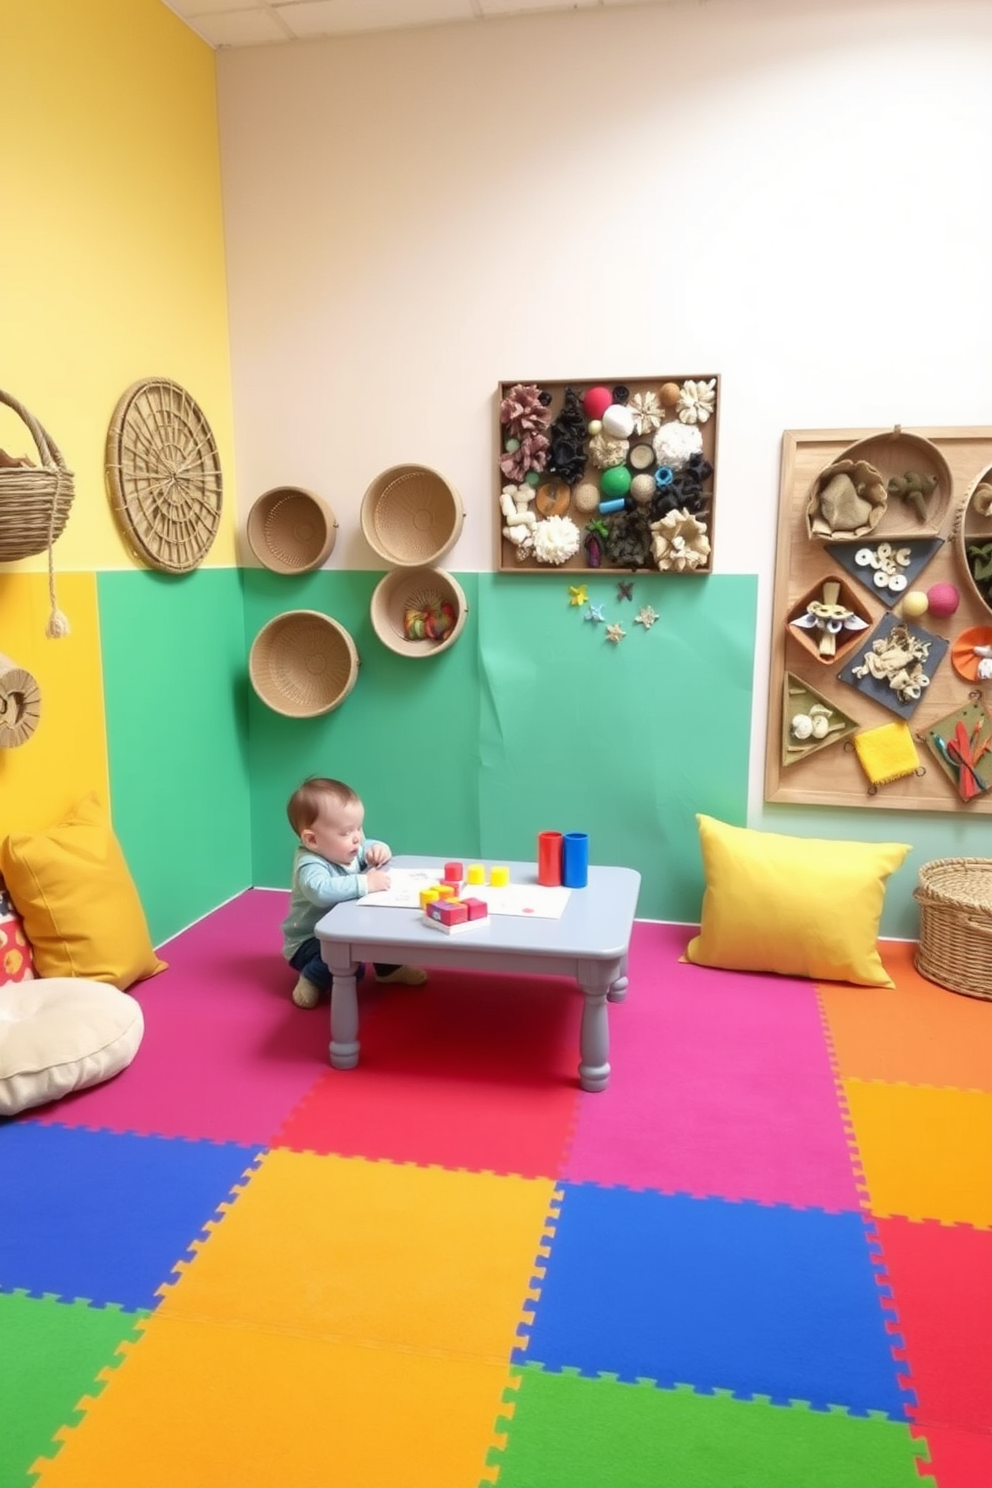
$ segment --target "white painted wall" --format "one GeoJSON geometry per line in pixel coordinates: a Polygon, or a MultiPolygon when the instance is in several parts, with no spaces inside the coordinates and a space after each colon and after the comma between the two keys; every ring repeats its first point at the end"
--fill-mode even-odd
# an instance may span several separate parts
{"type": "Polygon", "coordinates": [[[330,498],[341,526],[332,566],[381,568],[359,532],[360,497],[375,473],[407,459],[440,468],[461,492],[468,515],[461,540],[444,562],[455,571],[493,568],[493,406],[499,380],[635,375],[713,369],[722,375],[716,571],[760,574],[751,799],[759,803],[781,431],[790,428],[992,424],[992,3],[978,0],[705,0],[602,11],[585,10],[219,53],[218,62],[239,488],[243,511],[272,484],[308,485],[330,498]]]}

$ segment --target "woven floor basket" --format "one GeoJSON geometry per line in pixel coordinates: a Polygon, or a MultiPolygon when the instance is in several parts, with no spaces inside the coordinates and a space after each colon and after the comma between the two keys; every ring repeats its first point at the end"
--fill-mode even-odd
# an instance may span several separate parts
{"type": "MultiPolygon", "coordinates": [[[[14,467],[0,466],[0,562],[13,561],[45,552],[60,535],[67,521],[74,494],[74,480],[53,440],[25,407],[11,395],[0,390],[0,400],[21,418],[30,432],[35,444],[39,461],[37,465],[14,467]]],[[[15,457],[18,452],[6,451],[15,457]]]]}
{"type": "Polygon", "coordinates": [[[992,859],[970,858],[950,858],[933,861],[922,866],[914,896],[920,905],[921,925],[915,965],[924,977],[955,992],[992,1001],[992,859]]]}

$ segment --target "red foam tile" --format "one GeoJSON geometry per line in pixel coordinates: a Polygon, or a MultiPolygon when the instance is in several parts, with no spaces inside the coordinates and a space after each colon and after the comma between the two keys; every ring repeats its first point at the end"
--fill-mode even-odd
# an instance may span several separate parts
{"type": "Polygon", "coordinates": [[[921,1488],[930,1483],[939,1488],[989,1488],[992,1483],[992,1434],[966,1431],[939,1423],[922,1422],[912,1429],[913,1438],[925,1438],[930,1451],[930,1464],[921,1469],[921,1488]]]}
{"type": "MultiPolygon", "coordinates": [[[[885,1272],[891,1286],[899,1331],[902,1335],[918,1403],[914,1418],[918,1424],[926,1419],[965,1430],[992,1432],[992,1231],[896,1218],[875,1219],[885,1272]]],[[[987,1481],[974,1478],[968,1488],[987,1481]]],[[[938,1473],[941,1488],[947,1487],[938,1473]]]]}
{"type": "Polygon", "coordinates": [[[612,1077],[606,1095],[581,1095],[574,1142],[563,1176],[571,1180],[644,1187],[705,1197],[754,1200],[837,1211],[859,1209],[860,1198],[814,984],[803,980],[710,970],[678,961],[693,931],[674,925],[637,923],[632,938],[627,999],[610,1010],[612,1077]]]}
{"type": "Polygon", "coordinates": [[[307,1098],[276,1134],[273,1145],[347,1156],[515,1174],[527,1177],[556,1177],[574,1118],[577,1096],[578,1035],[582,993],[562,979],[494,976],[432,970],[424,987],[389,987],[361,1023],[361,1061],[354,1071],[325,1071],[307,1098]]]}
{"type": "Polygon", "coordinates": [[[281,958],[280,925],[288,904],[287,893],[249,889],[161,947],[170,969],[131,990],[143,1009],[146,1033],[133,1063],[112,1081],[68,1097],[38,1114],[42,1122],[166,1136],[264,1144],[327,1067],[328,1025],[326,1008],[310,1012],[294,1008],[290,995],[296,976],[281,958]]]}

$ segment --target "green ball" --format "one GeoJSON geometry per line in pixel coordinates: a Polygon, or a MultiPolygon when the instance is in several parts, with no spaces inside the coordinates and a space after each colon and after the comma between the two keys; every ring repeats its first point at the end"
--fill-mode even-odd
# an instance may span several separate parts
{"type": "Polygon", "coordinates": [[[600,490],[604,497],[611,498],[625,497],[629,493],[631,484],[631,474],[627,467],[621,465],[607,468],[600,476],[600,490]]]}

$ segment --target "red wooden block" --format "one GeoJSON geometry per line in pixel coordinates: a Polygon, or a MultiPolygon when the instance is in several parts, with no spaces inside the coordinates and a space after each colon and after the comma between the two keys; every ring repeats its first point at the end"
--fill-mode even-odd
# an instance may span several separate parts
{"type": "Polygon", "coordinates": [[[457,900],[440,901],[440,913],[438,917],[443,924],[450,925],[462,923],[468,920],[468,910],[462,902],[457,900]]]}
{"type": "Polygon", "coordinates": [[[485,901],[473,897],[465,899],[463,902],[468,912],[467,917],[470,921],[487,917],[488,913],[488,907],[485,901]]]}

